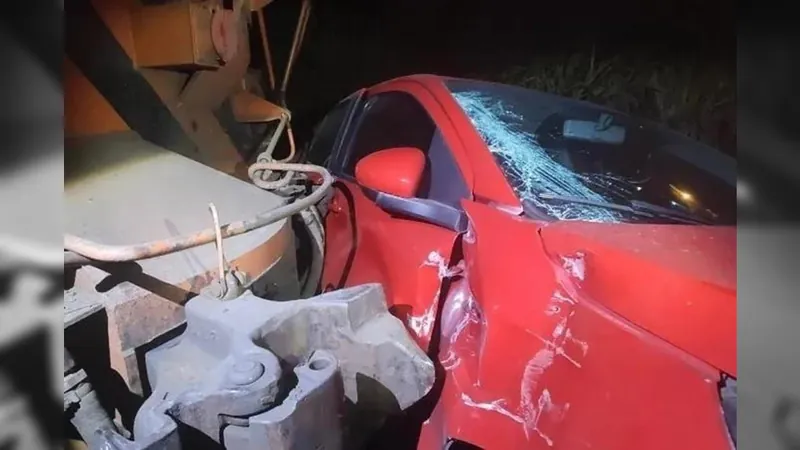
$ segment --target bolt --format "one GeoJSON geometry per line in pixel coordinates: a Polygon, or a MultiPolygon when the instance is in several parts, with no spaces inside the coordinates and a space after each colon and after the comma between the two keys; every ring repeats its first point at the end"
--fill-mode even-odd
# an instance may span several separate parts
{"type": "Polygon", "coordinates": [[[263,375],[265,371],[264,365],[257,361],[250,359],[235,361],[228,374],[228,378],[233,384],[241,386],[251,384],[263,375]]]}

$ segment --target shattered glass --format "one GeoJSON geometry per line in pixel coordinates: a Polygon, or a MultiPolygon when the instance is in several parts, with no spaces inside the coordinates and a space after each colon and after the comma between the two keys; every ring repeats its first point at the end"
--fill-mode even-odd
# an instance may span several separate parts
{"type": "Polygon", "coordinates": [[[500,100],[478,91],[453,92],[455,99],[470,119],[491,152],[502,166],[520,198],[558,220],[579,220],[593,222],[621,222],[622,218],[619,212],[596,206],[544,200],[538,194],[545,193],[582,198],[599,202],[611,201],[593,190],[591,186],[601,186],[606,190],[625,189],[625,180],[612,175],[598,174],[586,175],[576,173],[554,160],[538,142],[536,136],[522,129],[523,117],[500,100]]]}

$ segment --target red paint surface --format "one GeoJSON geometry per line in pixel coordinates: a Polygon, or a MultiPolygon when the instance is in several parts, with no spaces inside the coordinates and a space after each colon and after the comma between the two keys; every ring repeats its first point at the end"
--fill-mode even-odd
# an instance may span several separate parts
{"type": "Polygon", "coordinates": [[[405,198],[411,198],[416,194],[423,175],[426,161],[425,156],[420,149],[404,147],[382,150],[365,157],[358,162],[355,169],[355,174],[359,185],[381,192],[387,193],[405,198]]]}
{"type": "Polygon", "coordinates": [[[569,254],[579,251],[584,252],[587,266],[585,287],[588,291],[600,293],[597,300],[622,316],[663,339],[729,374],[736,375],[736,229],[731,227],[715,227],[619,224],[558,223],[543,229],[542,234],[549,250],[558,254],[569,254]]]}
{"type": "Polygon", "coordinates": [[[416,221],[397,219],[379,208],[363,194],[359,187],[351,182],[344,181],[336,185],[330,211],[326,218],[326,255],[322,282],[326,289],[346,287],[375,282],[382,284],[391,310],[405,323],[422,348],[427,348],[432,333],[441,282],[439,271],[448,264],[456,237],[456,233],[416,221]],[[353,223],[358,224],[354,230],[353,223]]]}
{"type": "Polygon", "coordinates": [[[324,282],[333,287],[382,282],[390,304],[424,348],[428,348],[433,328],[433,311],[441,310],[441,343],[436,354],[445,371],[444,387],[434,411],[423,427],[418,449],[440,449],[448,439],[459,439],[486,449],[673,449],[720,450],[730,448],[715,385],[722,371],[736,375],[735,332],[735,229],[680,225],[661,226],[564,222],[546,225],[504,213],[496,205],[515,206],[519,203],[472,126],[435,76],[414,76],[384,83],[368,92],[402,90],[415,95],[439,125],[474,196],[463,202],[471,228],[460,241],[453,232],[415,221],[392,217],[369,201],[354,183],[345,181],[338,186],[327,222],[327,249],[324,282]],[[450,290],[440,299],[441,277],[453,276],[450,290]],[[459,275],[446,269],[457,262],[465,268],[459,275]],[[463,261],[451,261],[453,254],[463,255],[463,261]]]}
{"type": "MultiPolygon", "coordinates": [[[[568,253],[553,252],[548,248],[547,231],[534,222],[522,220],[475,203],[466,205],[474,231],[474,243],[464,243],[469,286],[454,290],[456,296],[468,289],[475,304],[461,315],[470,318],[461,332],[444,337],[439,357],[448,370],[444,391],[434,414],[423,429],[420,449],[433,449],[442,436],[454,437],[488,449],[520,448],[729,449],[726,429],[722,418],[715,383],[719,376],[718,370],[636,325],[608,307],[609,296],[616,293],[604,285],[591,283],[595,270],[594,259],[585,257],[585,282],[570,274],[559,261],[561,257],[575,257],[572,247],[568,253]]],[[[639,297],[627,300],[641,305],[648,299],[639,297]]]]}

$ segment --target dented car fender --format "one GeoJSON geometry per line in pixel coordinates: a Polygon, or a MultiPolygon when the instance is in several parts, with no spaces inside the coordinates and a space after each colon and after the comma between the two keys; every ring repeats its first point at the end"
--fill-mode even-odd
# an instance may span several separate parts
{"type": "Polygon", "coordinates": [[[521,448],[710,449],[731,448],[718,398],[719,369],[631,322],[599,301],[605,293],[586,282],[592,263],[578,248],[571,252],[549,251],[542,237],[543,224],[499,211],[491,206],[465,201],[464,206],[470,218],[470,229],[463,237],[464,272],[451,286],[442,308],[439,361],[446,374],[442,394],[436,407],[423,427],[418,449],[440,448],[451,438],[489,449],[521,448]]]}

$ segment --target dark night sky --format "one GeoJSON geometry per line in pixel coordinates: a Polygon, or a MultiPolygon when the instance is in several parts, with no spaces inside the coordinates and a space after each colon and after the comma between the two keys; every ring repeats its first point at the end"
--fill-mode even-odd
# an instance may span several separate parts
{"type": "MultiPolygon", "coordinates": [[[[728,65],[734,70],[736,45],[734,3],[723,0],[693,0],[647,1],[642,0],[580,1],[574,0],[538,1],[493,0],[484,2],[445,0],[317,0],[314,7],[305,42],[290,83],[287,100],[301,135],[336,101],[357,89],[386,79],[413,73],[433,73],[458,76],[488,77],[516,64],[523,64],[539,56],[562,55],[580,51],[588,53],[594,44],[598,55],[656,58],[666,63],[698,57],[728,65]]],[[[267,7],[268,27],[276,58],[282,66],[300,4],[299,0],[280,0],[267,7]]]]}

